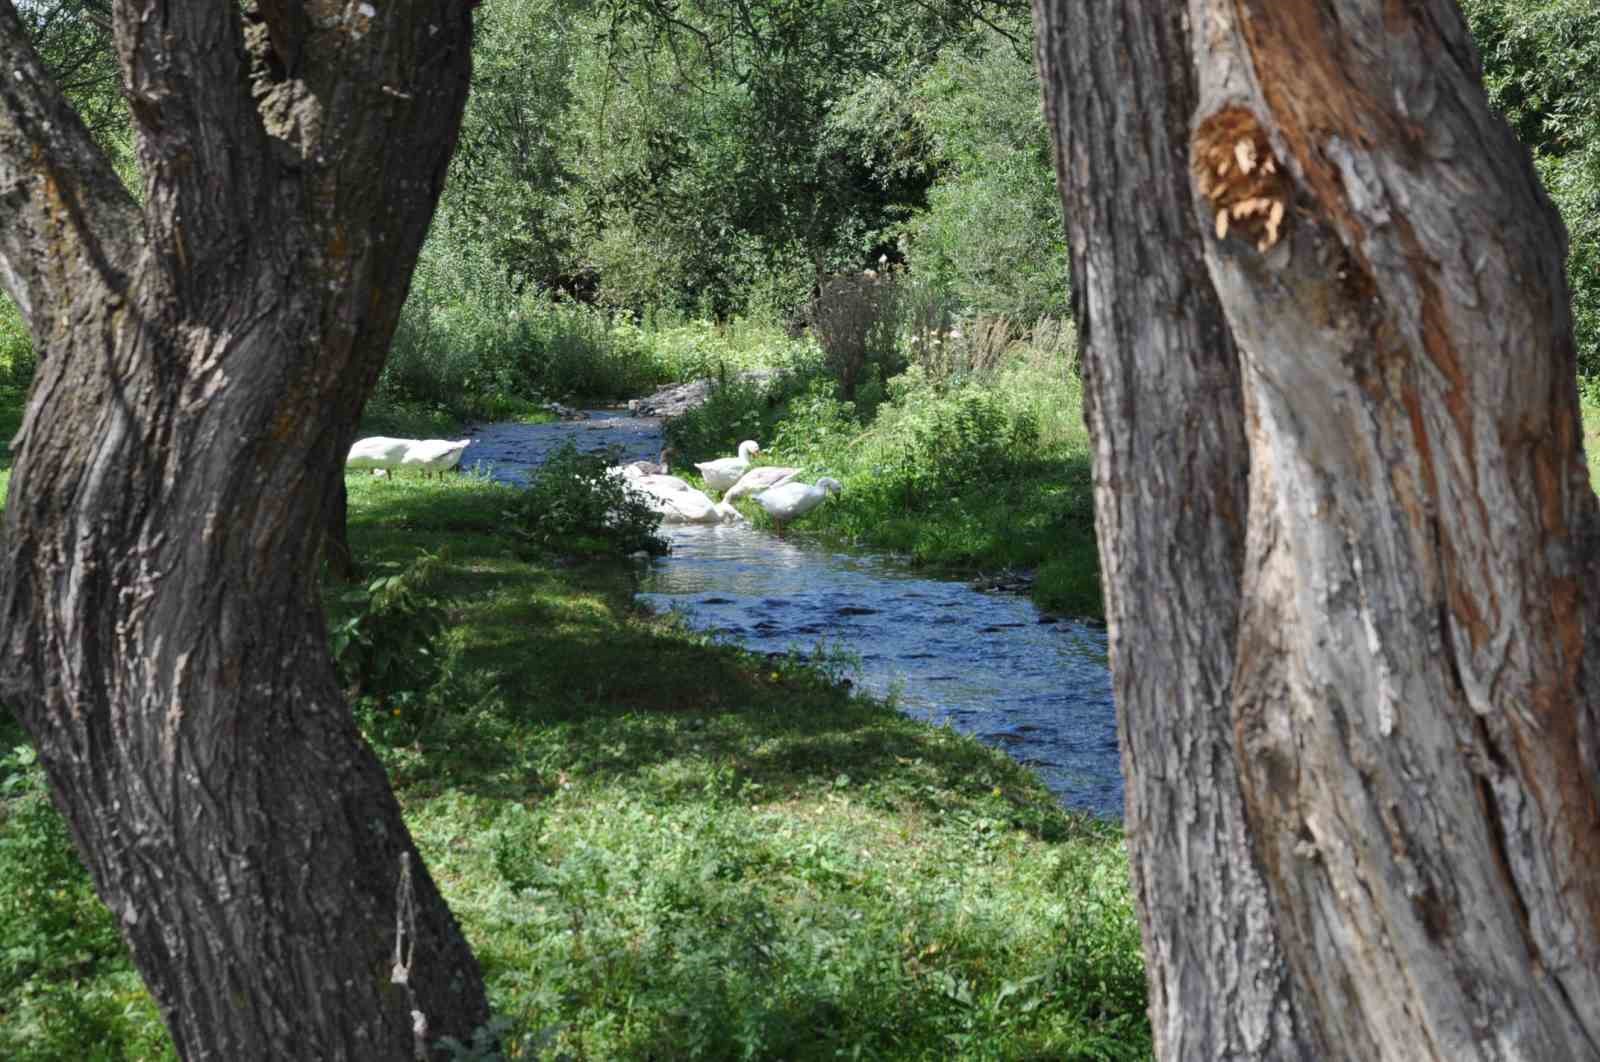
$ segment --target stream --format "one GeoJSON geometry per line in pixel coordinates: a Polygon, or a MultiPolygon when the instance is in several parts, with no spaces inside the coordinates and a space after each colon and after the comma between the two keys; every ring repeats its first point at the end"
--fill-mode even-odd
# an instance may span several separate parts
{"type": "MultiPolygon", "coordinates": [[[[1122,815],[1123,791],[1103,628],[1043,614],[1024,596],[976,591],[963,582],[924,578],[890,557],[787,540],[743,526],[662,526],[672,551],[648,564],[639,597],[658,609],[677,609],[691,626],[756,651],[810,653],[818,646],[860,663],[853,676],[863,689],[893,697],[906,714],[968,732],[1033,768],[1065,806],[1118,820],[1122,815]]],[[[461,467],[482,466],[498,480],[519,483],[567,438],[584,452],[620,446],[624,461],[655,457],[661,446],[660,420],[595,409],[586,420],[536,425],[509,423],[475,427],[461,467]]]]}

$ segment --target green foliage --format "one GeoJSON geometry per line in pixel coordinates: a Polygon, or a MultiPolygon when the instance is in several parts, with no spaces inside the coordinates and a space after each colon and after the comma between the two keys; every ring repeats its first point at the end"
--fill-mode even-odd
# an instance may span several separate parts
{"type": "Polygon", "coordinates": [[[916,81],[911,93],[940,175],[928,190],[926,209],[915,213],[906,224],[906,251],[915,274],[950,299],[962,315],[992,315],[1027,321],[1050,315],[1064,315],[1068,308],[1068,261],[1048,131],[1042,112],[1042,93],[1030,55],[991,31],[976,46],[948,47],[916,81]]]}
{"type": "MultiPolygon", "coordinates": [[[[797,385],[771,414],[777,421],[769,434],[771,460],[842,479],[844,492],[796,526],[799,533],[896,551],[919,563],[960,571],[1035,568],[1035,597],[1044,608],[1080,615],[1102,615],[1087,434],[1082,423],[1081,395],[1071,334],[1044,320],[1027,343],[1014,342],[997,322],[994,354],[962,346],[941,362],[928,357],[883,385],[884,402],[874,405],[863,387],[856,403],[842,400],[832,379],[816,376],[802,389],[797,385]],[[936,363],[954,371],[930,371],[936,363]]],[[[766,517],[752,505],[744,511],[759,523],[766,517]]]]}
{"type": "Polygon", "coordinates": [[[436,228],[447,243],[472,246],[503,275],[520,285],[529,281],[553,290],[571,267],[576,198],[569,194],[571,153],[569,110],[572,99],[570,71],[585,28],[569,0],[504,0],[477,8],[473,50],[473,83],[436,228]]]}
{"type": "Polygon", "coordinates": [[[778,413],[777,404],[786,390],[793,385],[793,378],[782,378],[766,385],[734,377],[724,371],[717,374],[705,402],[665,424],[666,438],[676,452],[689,462],[708,460],[734,453],[739,443],[746,439],[763,440],[769,438],[778,413]]]}
{"type": "Polygon", "coordinates": [[[1570,236],[1568,276],[1572,289],[1580,373],[1600,376],[1600,25],[1590,0],[1464,0],[1463,6],[1483,60],[1485,83],[1492,104],[1504,114],[1524,143],[1533,149],[1539,173],[1562,215],[1570,236]]]}
{"type": "MultiPolygon", "coordinates": [[[[922,5],[830,0],[802,11],[783,4],[726,5],[718,0],[690,0],[672,7],[559,0],[505,0],[479,9],[474,89],[433,240],[460,254],[495,263],[515,292],[564,293],[640,315],[662,308],[719,320],[751,311],[775,318],[795,314],[828,275],[855,271],[893,243],[928,200],[930,186],[948,177],[984,190],[954,196],[1008,210],[1006,251],[1025,261],[1027,210],[1011,210],[1019,192],[1032,204],[1052,180],[1031,68],[1027,19],[956,2],[922,5]],[[932,80],[926,97],[906,91],[926,78],[930,58],[946,55],[950,65],[977,50],[987,64],[959,91],[1021,94],[995,103],[996,113],[1028,115],[1025,150],[1008,129],[981,143],[965,143],[932,99],[951,94],[932,80]],[[988,177],[1019,168],[1030,176],[988,177]],[[990,162],[991,151],[1012,161],[990,162]]],[[[951,221],[926,242],[952,266],[977,236],[956,237],[951,221]]],[[[1030,280],[1043,267],[1007,261],[989,272],[991,281],[1030,280]]],[[[1011,299],[1001,309],[1015,312],[1030,299],[1011,299]]],[[[1052,205],[1046,234],[1061,227],[1052,205]]],[[[970,203],[946,212],[971,215],[970,203]]]]}
{"type": "Polygon", "coordinates": [[[21,390],[25,390],[30,382],[37,365],[37,358],[33,349],[31,335],[16,305],[7,297],[0,295],[0,386],[21,390]]]}
{"type": "Polygon", "coordinates": [[[1009,408],[998,398],[981,390],[957,390],[941,401],[903,402],[913,392],[909,386],[899,390],[898,416],[886,419],[880,444],[886,467],[873,481],[874,488],[897,501],[904,512],[920,512],[954,494],[1010,477],[1021,461],[1030,459],[1038,444],[1039,424],[1030,410],[1009,408]]]}
{"type": "MultiPolygon", "coordinates": [[[[0,754],[0,1057],[16,1060],[50,1060],[172,1057],[159,1016],[128,961],[113,918],[94,893],[89,876],[76,857],[67,827],[49,799],[44,775],[30,746],[19,744],[0,754]]],[[[0,734],[16,736],[0,723],[0,734]]]]}
{"type": "Polygon", "coordinates": [[[1585,381],[1587,385],[1582,392],[1582,412],[1584,436],[1584,444],[1592,486],[1600,492],[1600,377],[1590,377],[1585,381]]]}
{"type": "Polygon", "coordinates": [[[607,467],[618,458],[617,454],[580,454],[570,441],[551,453],[528,486],[505,512],[511,531],[545,553],[560,555],[627,555],[639,550],[656,556],[665,553],[668,545],[657,533],[661,518],[639,494],[628,489],[624,478],[607,473],[607,467]]]}
{"type": "Polygon", "coordinates": [[[797,459],[807,453],[828,454],[848,448],[861,431],[861,424],[857,417],[855,404],[839,397],[837,383],[831,379],[819,377],[814,379],[789,402],[775,430],[773,451],[786,459],[797,459]]]}
{"type": "Polygon", "coordinates": [[[639,393],[666,378],[666,368],[636,330],[614,328],[607,314],[586,305],[551,301],[532,289],[518,292],[504,273],[467,252],[465,244],[436,240],[425,246],[389,357],[373,399],[381,404],[438,410],[455,419],[509,419],[528,414],[547,398],[579,396],[594,399],[615,399],[639,393]]]}
{"type": "Polygon", "coordinates": [[[443,551],[432,553],[422,549],[408,565],[371,580],[364,589],[345,594],[341,604],[345,616],[331,626],[330,639],[335,666],[353,702],[381,715],[403,716],[408,709],[417,710],[446,669],[446,606],[431,590],[446,559],[443,551]]]}
{"type": "Polygon", "coordinates": [[[122,94],[110,19],[109,3],[104,0],[37,0],[17,6],[17,17],[34,48],[83,121],[108,155],[126,171],[132,155],[128,116],[122,94]]]}

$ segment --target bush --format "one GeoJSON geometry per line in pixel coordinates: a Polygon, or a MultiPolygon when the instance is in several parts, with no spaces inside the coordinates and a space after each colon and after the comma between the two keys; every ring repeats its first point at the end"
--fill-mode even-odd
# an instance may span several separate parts
{"type": "Polygon", "coordinates": [[[940,166],[938,180],[928,189],[926,207],[909,218],[903,243],[912,272],[951,299],[965,315],[1003,316],[1020,322],[1067,312],[1068,261],[1048,131],[1041,108],[1042,95],[1031,58],[998,33],[990,33],[978,43],[947,47],[910,90],[940,166]]]}
{"type": "Polygon", "coordinates": [[[751,439],[761,442],[769,436],[774,420],[781,387],[772,389],[765,385],[730,376],[724,371],[717,375],[705,402],[668,422],[665,429],[667,440],[676,451],[689,461],[731,454],[742,440],[751,439]]]}
{"type": "Polygon", "coordinates": [[[845,274],[828,279],[810,308],[811,323],[824,354],[824,367],[839,383],[845,399],[854,399],[858,386],[875,375],[880,380],[892,376],[904,367],[897,350],[899,319],[898,290],[900,277],[892,270],[845,274]]]}
{"type": "Polygon", "coordinates": [[[331,629],[331,646],[336,668],[354,704],[397,715],[404,707],[418,704],[443,674],[448,654],[444,644],[446,609],[430,588],[445,560],[444,554],[422,551],[409,566],[371,581],[366,588],[344,603],[351,613],[331,629]]]}
{"type": "Polygon", "coordinates": [[[637,329],[615,327],[605,311],[578,303],[558,301],[534,288],[518,290],[503,273],[476,260],[441,235],[427,244],[374,397],[379,405],[439,409],[457,420],[508,419],[526,414],[548,398],[616,399],[639,393],[668,378],[667,368],[637,329]]]}
{"type": "Polygon", "coordinates": [[[615,453],[600,455],[580,454],[569,440],[550,455],[528,487],[520,493],[505,515],[512,523],[512,532],[545,553],[591,555],[645,553],[656,555],[665,554],[668,544],[656,533],[661,518],[621,477],[608,474],[607,467],[618,458],[615,453]]]}
{"type": "Polygon", "coordinates": [[[967,490],[1007,479],[1023,461],[1032,460],[1039,437],[1039,422],[1030,410],[1009,410],[1002,401],[982,391],[971,389],[902,409],[881,444],[885,460],[882,474],[874,481],[874,488],[897,500],[906,511],[918,512],[967,490]]]}
{"type": "Polygon", "coordinates": [[[1465,0],[1463,7],[1482,58],[1485,84],[1491,104],[1502,113],[1525,145],[1532,149],[1541,178],[1561,213],[1571,238],[1567,272],[1571,286],[1580,374],[1600,376],[1600,29],[1591,0],[1465,0]]]}
{"type": "Polygon", "coordinates": [[[855,404],[839,398],[837,385],[828,378],[815,378],[807,382],[806,388],[789,401],[781,421],[776,426],[773,450],[784,456],[784,460],[793,463],[807,456],[836,455],[850,447],[850,440],[860,435],[861,425],[857,418],[855,404]]]}

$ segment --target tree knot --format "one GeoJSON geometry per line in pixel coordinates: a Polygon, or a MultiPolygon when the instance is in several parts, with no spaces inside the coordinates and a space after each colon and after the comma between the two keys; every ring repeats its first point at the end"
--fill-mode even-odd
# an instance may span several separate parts
{"type": "Polygon", "coordinates": [[[1279,241],[1291,191],[1286,173],[1273,153],[1267,135],[1251,111],[1240,106],[1227,106],[1208,116],[1197,127],[1191,141],[1191,166],[1199,193],[1208,201],[1215,215],[1215,235],[1220,241],[1232,234],[1255,244],[1257,252],[1265,253],[1279,241]]]}

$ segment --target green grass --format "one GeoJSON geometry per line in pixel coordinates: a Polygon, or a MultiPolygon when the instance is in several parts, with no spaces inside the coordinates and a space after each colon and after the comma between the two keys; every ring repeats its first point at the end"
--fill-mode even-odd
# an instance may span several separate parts
{"type": "MultiPolygon", "coordinates": [[[[775,1059],[1147,1058],[1142,965],[1119,828],[1061,810],[1029,772],[967,737],[909,720],[885,704],[851,695],[839,661],[772,660],[706,641],[672,620],[635,611],[630,570],[616,563],[572,565],[526,555],[499,529],[509,489],[467,475],[436,482],[349,476],[352,544],[369,577],[402,570],[423,548],[443,558],[429,587],[448,620],[444,673],[430,689],[358,706],[358,718],[386,760],[416,838],[483,964],[509,1057],[775,1059]]],[[[32,766],[15,758],[0,767],[0,920],[14,935],[0,946],[0,1058],[33,1059],[165,1057],[159,1026],[75,860],[32,766]]],[[[0,722],[0,748],[21,738],[0,722]]]]}
{"type": "Polygon", "coordinates": [[[25,388],[13,385],[2,385],[0,389],[0,476],[6,476],[0,479],[0,507],[3,507],[3,493],[11,462],[10,443],[21,426],[25,399],[25,388]]]}
{"type": "Polygon", "coordinates": [[[553,569],[514,555],[500,537],[483,534],[504,507],[495,486],[461,479],[442,486],[352,480],[352,541],[374,564],[401,565],[423,540],[445,549],[451,564],[438,590],[452,605],[454,661],[444,683],[455,709],[390,735],[387,756],[421,843],[486,967],[497,1011],[512,1020],[516,1038],[544,1036],[572,1053],[594,1057],[821,1058],[855,1050],[870,1058],[1142,1057],[1148,1050],[1139,949],[1117,829],[1061,811],[1028,771],[971,740],[850,694],[827,668],[749,656],[632,610],[630,578],[612,565],[553,569]]]}

